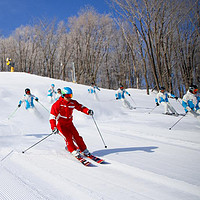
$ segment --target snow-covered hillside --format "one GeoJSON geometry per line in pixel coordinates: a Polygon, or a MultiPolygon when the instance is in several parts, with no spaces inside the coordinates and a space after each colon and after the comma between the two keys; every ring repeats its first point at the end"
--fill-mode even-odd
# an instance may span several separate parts
{"type": "MultiPolygon", "coordinates": [[[[114,95],[116,91],[103,89],[98,94],[100,101],[95,101],[93,97],[87,92],[88,86],[81,85],[24,73],[0,72],[0,196],[0,200],[37,200],[41,199],[56,200],[152,200],[200,200],[200,122],[191,116],[186,116],[170,131],[169,129],[180,117],[162,115],[163,107],[158,106],[151,114],[147,113],[155,106],[154,93],[148,96],[144,90],[128,89],[136,104],[128,97],[129,102],[137,108],[131,111],[123,107],[120,101],[116,101],[114,95]],[[95,167],[84,167],[64,149],[65,143],[62,137],[58,135],[52,135],[24,154],[21,152],[51,133],[48,119],[50,115],[44,107],[50,110],[51,105],[47,102],[47,91],[53,82],[58,89],[67,86],[72,88],[74,94],[73,98],[96,112],[94,116],[108,148],[104,148],[101,138],[91,117],[74,110],[74,123],[80,134],[84,139],[89,149],[93,154],[105,159],[106,164],[98,164],[94,163],[95,167]],[[8,118],[15,110],[27,87],[31,89],[31,93],[38,97],[40,103],[35,102],[35,106],[40,113],[40,117],[26,110],[22,105],[8,121],[8,118]]],[[[185,112],[178,101],[170,99],[171,103],[180,114],[185,112]]]]}

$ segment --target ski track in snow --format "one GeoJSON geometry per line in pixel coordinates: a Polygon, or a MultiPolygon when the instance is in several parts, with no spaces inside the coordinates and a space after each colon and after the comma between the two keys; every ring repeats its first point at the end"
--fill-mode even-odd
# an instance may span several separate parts
{"type": "MultiPolygon", "coordinates": [[[[56,199],[56,197],[59,199],[79,199],[84,196],[84,199],[120,199],[123,197],[129,199],[155,199],[137,192],[133,189],[142,190],[143,187],[138,189],[138,184],[144,181],[146,185],[145,189],[150,193],[152,193],[159,198],[159,190],[156,195],[154,189],[156,187],[164,188],[167,192],[164,199],[168,199],[171,198],[168,193],[173,193],[173,190],[180,195],[188,196],[188,198],[197,199],[200,197],[200,187],[160,175],[115,161],[107,159],[110,164],[98,165],[98,169],[94,167],[89,167],[85,169],[85,167],[80,165],[74,158],[69,155],[58,156],[54,155],[50,156],[45,152],[46,155],[40,155],[40,162],[38,162],[38,154],[21,155],[20,153],[15,152],[7,163],[12,161],[15,168],[7,169],[4,166],[3,169],[7,171],[6,177],[1,177],[7,180],[14,179],[14,189],[18,181],[16,192],[22,189],[23,193],[19,195],[13,194],[13,197],[8,195],[8,199],[32,199],[56,199]],[[63,196],[55,196],[48,192],[48,188],[46,188],[47,193],[44,193],[45,189],[39,190],[37,187],[37,183],[31,183],[34,179],[41,184],[41,181],[47,180],[44,185],[48,184],[50,188],[54,188],[54,190],[62,191],[66,190],[66,194],[63,196]],[[24,176],[24,169],[29,174],[35,175],[34,177],[24,176]],[[67,191],[73,192],[73,197],[67,196],[67,191]],[[120,173],[124,175],[118,180],[117,174],[120,173]],[[96,179],[95,186],[93,185],[92,181],[96,179]],[[117,197],[118,193],[120,193],[120,198],[117,197]],[[104,186],[102,189],[102,182],[104,186]],[[23,174],[19,173],[23,172],[23,174]]],[[[8,188],[8,183],[5,183],[0,187],[4,189],[4,195],[9,193],[9,191],[12,187],[12,183],[8,188]]]]}
{"type": "Polygon", "coordinates": [[[18,200],[16,199],[24,200],[31,199],[29,200],[36,199],[47,199],[37,191],[37,189],[30,186],[28,184],[26,181],[27,180],[22,179],[15,174],[7,168],[1,166],[0,171],[1,169],[0,178],[1,179],[0,186],[0,199],[3,200],[18,200]]]}
{"type": "MultiPolygon", "coordinates": [[[[0,109],[3,111],[0,120],[0,200],[58,200],[77,200],[81,199],[96,200],[200,200],[200,177],[199,173],[200,163],[200,147],[199,122],[191,116],[187,116],[169,132],[168,128],[180,118],[161,114],[163,109],[161,106],[157,108],[150,114],[147,113],[154,107],[154,94],[147,96],[143,90],[128,89],[137,105],[127,98],[136,109],[130,111],[122,107],[121,102],[113,100],[115,91],[102,89],[98,94],[101,102],[95,102],[91,95],[86,95],[88,86],[80,85],[23,73],[0,73],[0,82],[3,86],[0,90],[0,109]],[[54,135],[23,154],[21,152],[50,133],[48,120],[49,114],[37,103],[37,109],[43,117],[34,116],[23,108],[19,109],[11,120],[5,119],[12,113],[23,93],[23,87],[31,87],[33,92],[49,110],[50,106],[46,101],[46,91],[53,81],[57,87],[68,86],[73,87],[75,99],[95,111],[95,118],[108,148],[104,149],[100,138],[93,121],[88,117],[79,112],[74,113],[74,122],[89,148],[93,154],[105,159],[106,164],[98,164],[92,161],[94,167],[86,167],[82,165],[64,149],[65,144],[62,137],[54,135]],[[12,96],[14,90],[16,95],[12,96]]],[[[169,99],[180,114],[184,111],[178,102],[169,99]]]]}

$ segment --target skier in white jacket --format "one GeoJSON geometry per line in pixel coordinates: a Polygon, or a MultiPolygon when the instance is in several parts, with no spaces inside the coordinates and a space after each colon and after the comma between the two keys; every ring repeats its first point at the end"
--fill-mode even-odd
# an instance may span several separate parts
{"type": "Polygon", "coordinates": [[[188,112],[195,117],[199,119],[200,119],[200,97],[198,93],[197,95],[198,89],[198,87],[197,86],[192,84],[189,88],[187,92],[183,97],[182,102],[182,104],[184,108],[186,113],[188,112]]]}
{"type": "Polygon", "coordinates": [[[55,88],[55,84],[51,84],[51,88],[49,89],[47,94],[49,103],[54,103],[55,101],[55,95],[56,93],[55,88]]]}
{"type": "Polygon", "coordinates": [[[100,91],[100,89],[96,86],[94,82],[92,82],[90,88],[88,89],[88,93],[89,93],[93,95],[95,100],[99,101],[99,98],[98,98],[96,90],[100,91]]]}
{"type": "Polygon", "coordinates": [[[177,116],[179,115],[169,102],[168,98],[170,97],[171,98],[175,98],[176,100],[179,98],[174,95],[170,93],[165,90],[165,87],[161,87],[158,94],[157,95],[155,99],[156,104],[158,107],[161,103],[162,106],[164,106],[164,114],[169,115],[171,114],[177,116]],[[169,112],[170,110],[171,112],[171,113],[169,112]]]}
{"type": "Polygon", "coordinates": [[[125,94],[127,94],[129,96],[131,95],[124,89],[123,85],[120,85],[120,87],[116,92],[115,94],[116,100],[121,100],[123,102],[123,106],[130,109],[130,110],[134,109],[131,105],[125,98],[125,94]]]}
{"type": "Polygon", "coordinates": [[[58,88],[55,96],[55,101],[57,101],[60,97],[62,95],[61,90],[62,89],[58,88]]]}
{"type": "Polygon", "coordinates": [[[31,94],[30,90],[31,89],[27,88],[25,90],[24,98],[19,101],[18,107],[20,107],[22,103],[25,103],[25,107],[27,110],[31,108],[34,108],[35,107],[33,101],[33,100],[38,101],[38,98],[31,94]]]}

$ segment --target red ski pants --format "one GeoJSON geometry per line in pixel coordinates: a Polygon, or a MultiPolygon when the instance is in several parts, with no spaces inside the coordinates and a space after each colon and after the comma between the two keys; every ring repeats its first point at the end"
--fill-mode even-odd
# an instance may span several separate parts
{"type": "Polygon", "coordinates": [[[84,142],[82,137],[81,137],[73,124],[73,123],[62,125],[61,126],[58,122],[57,128],[58,126],[58,129],[65,138],[66,144],[69,152],[72,152],[77,149],[77,145],[80,150],[80,151],[84,151],[87,148],[85,143],[84,142]]]}

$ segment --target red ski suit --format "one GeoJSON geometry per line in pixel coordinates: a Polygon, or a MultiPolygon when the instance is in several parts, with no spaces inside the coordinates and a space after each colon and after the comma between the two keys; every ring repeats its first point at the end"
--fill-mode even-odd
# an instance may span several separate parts
{"type": "Polygon", "coordinates": [[[70,152],[72,152],[77,149],[76,143],[81,151],[83,151],[87,148],[82,138],[79,134],[74,125],[72,121],[73,119],[72,112],[73,114],[73,109],[75,109],[84,113],[88,115],[88,113],[89,109],[80,104],[75,100],[66,101],[63,97],[60,97],[52,106],[50,114],[50,123],[52,131],[55,127],[57,127],[59,131],[65,138],[66,144],[69,151],[70,152]],[[73,143],[75,142],[76,144],[73,143]]]}

